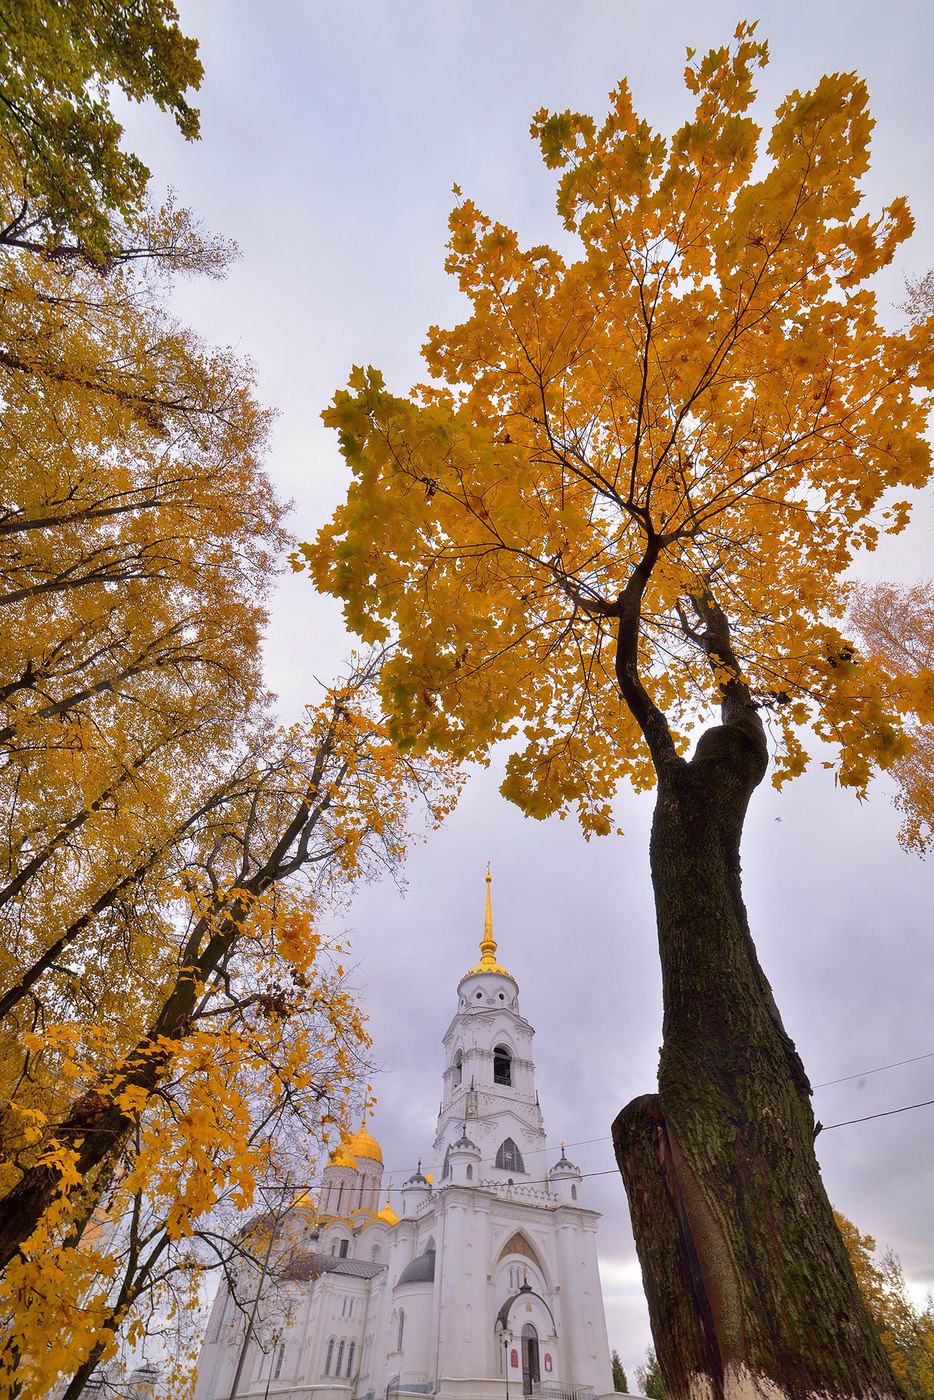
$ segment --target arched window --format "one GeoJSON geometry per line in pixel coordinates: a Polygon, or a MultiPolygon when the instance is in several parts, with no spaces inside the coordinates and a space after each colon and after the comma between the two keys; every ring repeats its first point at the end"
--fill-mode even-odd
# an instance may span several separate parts
{"type": "Polygon", "coordinates": [[[511,1171],[525,1172],[524,1164],[518,1146],[511,1138],[507,1138],[500,1146],[496,1154],[495,1165],[499,1169],[511,1171]]]}
{"type": "Polygon", "coordinates": [[[330,1375],[335,1345],[335,1337],[330,1337],[328,1345],[324,1369],[324,1375],[330,1375]]]}
{"type": "Polygon", "coordinates": [[[442,1179],[446,1179],[451,1176],[450,1155],[450,1148],[448,1148],[445,1154],[442,1170],[442,1179]]]}
{"type": "Polygon", "coordinates": [[[572,1184],[571,1189],[571,1198],[574,1202],[577,1200],[577,1186],[572,1184]]]}
{"type": "Polygon", "coordinates": [[[504,1045],[499,1045],[494,1048],[493,1055],[493,1078],[495,1084],[508,1086],[512,1085],[511,1065],[512,1057],[510,1050],[504,1045]]]}
{"type": "Polygon", "coordinates": [[[349,1241],[346,1239],[341,1239],[339,1245],[339,1258],[346,1258],[348,1255],[349,1241]]]}
{"type": "Polygon", "coordinates": [[[356,1343],[352,1340],[350,1344],[348,1355],[346,1374],[348,1378],[352,1376],[355,1353],[356,1343]]]}
{"type": "Polygon", "coordinates": [[[459,1049],[454,1056],[453,1067],[453,1087],[457,1087],[462,1083],[463,1065],[463,1057],[462,1053],[459,1049]]]}
{"type": "Polygon", "coordinates": [[[345,1348],[345,1342],[342,1338],[338,1348],[335,1375],[340,1376],[341,1372],[345,1348]]]}
{"type": "Polygon", "coordinates": [[[398,1321],[397,1351],[402,1351],[403,1347],[405,1319],[405,1311],[400,1309],[398,1321]]]}
{"type": "Polygon", "coordinates": [[[468,1164],[466,1168],[466,1179],[469,1181],[473,1179],[473,1169],[471,1164],[468,1164]]]}
{"type": "Polygon", "coordinates": [[[273,1379],[279,1379],[281,1375],[284,1360],[285,1348],[285,1342],[279,1344],[276,1357],[273,1379]]]}

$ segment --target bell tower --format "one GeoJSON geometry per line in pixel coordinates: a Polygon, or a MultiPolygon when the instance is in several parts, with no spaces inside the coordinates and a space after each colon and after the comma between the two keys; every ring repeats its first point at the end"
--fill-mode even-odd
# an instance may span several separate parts
{"type": "Polygon", "coordinates": [[[544,1181],[546,1173],[544,1128],[535,1087],[532,1053],[533,1029],[519,1011],[517,980],[497,961],[497,944],[494,939],[491,900],[491,874],[487,868],[484,934],[480,942],[480,961],[459,980],[457,1011],[443,1039],[445,1058],[443,1093],[434,1146],[436,1169],[434,1183],[439,1187],[452,1180],[452,1155],[459,1157],[458,1145],[466,1137],[478,1151],[477,1176],[487,1183],[531,1184],[544,1181]]]}

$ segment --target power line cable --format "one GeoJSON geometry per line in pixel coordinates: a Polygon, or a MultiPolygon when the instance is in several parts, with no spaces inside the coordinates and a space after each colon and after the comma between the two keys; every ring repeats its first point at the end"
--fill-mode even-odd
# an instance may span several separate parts
{"type": "Polygon", "coordinates": [[[821,1131],[825,1132],[835,1128],[868,1121],[885,1116],[890,1116],[934,1104],[934,1099],[868,1115],[850,1120],[846,1120],[830,1125],[822,1125],[821,1131]]]}
{"type": "Polygon", "coordinates": [[[929,1058],[934,1058],[934,1051],[914,1057],[878,1067],[814,1085],[813,1089],[817,1089],[865,1077],[871,1074],[917,1062],[929,1058]]]}
{"type": "MultiPolygon", "coordinates": [[[[934,1051],[919,1055],[820,1083],[811,1087],[815,1090],[866,1077],[872,1074],[918,1062],[934,1057],[934,1051]]],[[[864,1116],[830,1125],[824,1125],[821,1130],[825,1132],[834,1128],[872,1120],[880,1117],[893,1115],[932,1104],[934,1099],[864,1116]]],[[[604,1135],[593,1139],[579,1140],[563,1144],[564,1148],[574,1148],[613,1141],[610,1135],[604,1135]]],[[[539,1149],[527,1149],[523,1155],[529,1157],[554,1151],[550,1146],[539,1149]]],[[[614,1174],[616,1169],[610,1169],[604,1172],[582,1173],[583,1176],[614,1174]]],[[[393,1171],[390,1176],[397,1176],[400,1171],[393,1171]]],[[[507,1095],[495,1095],[505,1100],[507,1095]]]]}

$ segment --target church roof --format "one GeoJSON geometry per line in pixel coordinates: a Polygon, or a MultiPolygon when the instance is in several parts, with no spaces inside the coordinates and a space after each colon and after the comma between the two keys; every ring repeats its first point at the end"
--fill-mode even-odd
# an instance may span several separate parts
{"type": "Polygon", "coordinates": [[[565,1152],[565,1146],[563,1142],[561,1144],[561,1157],[550,1170],[549,1175],[552,1175],[558,1172],[572,1172],[580,1174],[579,1168],[568,1159],[565,1152]]]}
{"type": "Polygon", "coordinates": [[[490,973],[502,975],[515,982],[513,976],[496,959],[497,945],[493,937],[491,898],[491,883],[492,877],[488,868],[486,876],[486,900],[484,936],[480,943],[481,958],[479,963],[466,972],[460,981],[477,974],[490,973]]]}
{"type": "Polygon", "coordinates": [[[348,1142],[342,1141],[336,1147],[330,1155],[329,1162],[329,1166],[340,1167],[345,1167],[356,1170],[357,1163],[355,1158],[350,1150],[348,1142]]]}
{"type": "Polygon", "coordinates": [[[350,1152],[357,1157],[363,1157],[383,1164],[383,1158],[381,1148],[376,1139],[363,1128],[358,1132],[349,1138],[346,1145],[350,1152]]]}
{"type": "Polygon", "coordinates": [[[385,1264],[348,1258],[342,1258],[317,1251],[296,1252],[282,1268],[281,1273],[286,1279],[302,1281],[313,1279],[324,1273],[333,1273],[362,1278],[371,1278],[385,1269],[385,1264]]]}
{"type": "Polygon", "coordinates": [[[435,1272],[436,1251],[431,1249],[416,1257],[405,1267],[398,1279],[398,1285],[419,1282],[434,1282],[435,1272]]]}
{"type": "Polygon", "coordinates": [[[388,1194],[383,1208],[375,1215],[375,1219],[380,1220],[392,1226],[398,1224],[399,1218],[397,1214],[393,1209],[390,1203],[390,1198],[388,1194]]]}

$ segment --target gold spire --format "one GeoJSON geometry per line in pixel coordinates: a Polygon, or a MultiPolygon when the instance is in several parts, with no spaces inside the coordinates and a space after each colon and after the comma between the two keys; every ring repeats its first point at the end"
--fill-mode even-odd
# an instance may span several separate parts
{"type": "Polygon", "coordinates": [[[491,888],[492,876],[488,862],[486,876],[486,890],[484,934],[480,942],[481,961],[477,965],[470,969],[466,976],[489,972],[501,974],[511,978],[511,974],[496,960],[497,945],[493,935],[493,927],[491,897],[491,888]]]}
{"type": "Polygon", "coordinates": [[[486,893],[484,935],[480,943],[481,959],[481,964],[495,964],[495,957],[497,946],[493,936],[492,908],[491,903],[491,884],[492,878],[489,862],[486,874],[486,893]]]}

